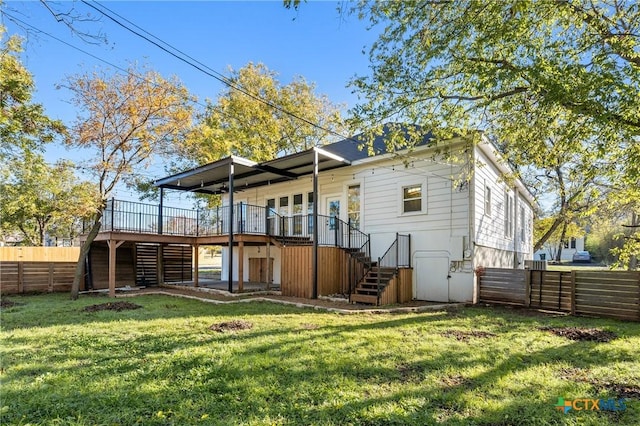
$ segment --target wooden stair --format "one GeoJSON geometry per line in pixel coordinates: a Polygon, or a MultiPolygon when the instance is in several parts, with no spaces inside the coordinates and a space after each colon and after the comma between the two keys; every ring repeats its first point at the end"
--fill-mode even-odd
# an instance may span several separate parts
{"type": "Polygon", "coordinates": [[[353,303],[360,303],[378,305],[378,279],[380,283],[380,293],[381,295],[391,279],[396,275],[396,268],[379,267],[374,265],[367,273],[365,277],[359,282],[350,297],[350,301],[353,303]]]}
{"type": "Polygon", "coordinates": [[[313,245],[311,237],[305,236],[273,236],[272,238],[274,239],[284,246],[304,246],[313,245]]]}

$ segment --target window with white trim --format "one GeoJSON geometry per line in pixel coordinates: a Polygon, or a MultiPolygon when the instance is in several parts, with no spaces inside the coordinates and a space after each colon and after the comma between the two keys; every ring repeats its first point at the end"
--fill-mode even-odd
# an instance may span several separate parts
{"type": "Polygon", "coordinates": [[[416,185],[402,186],[402,214],[407,213],[422,212],[423,208],[423,186],[420,184],[414,184],[416,185]]]}
{"type": "Polygon", "coordinates": [[[348,218],[350,223],[352,227],[356,229],[360,229],[360,210],[361,206],[360,197],[360,184],[348,186],[347,206],[348,214],[348,218]]]}
{"type": "Polygon", "coordinates": [[[514,208],[513,197],[507,192],[505,192],[504,213],[505,237],[509,238],[513,238],[514,216],[514,208]]]}
{"type": "Polygon", "coordinates": [[[488,186],[485,187],[484,208],[484,214],[488,216],[491,216],[491,188],[488,186]]]}

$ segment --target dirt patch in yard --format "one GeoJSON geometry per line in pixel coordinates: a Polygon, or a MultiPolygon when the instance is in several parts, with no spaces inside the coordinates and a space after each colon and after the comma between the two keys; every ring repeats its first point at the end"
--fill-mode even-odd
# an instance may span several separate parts
{"type": "Polygon", "coordinates": [[[632,386],[618,383],[611,383],[606,382],[595,386],[605,389],[617,395],[618,398],[633,399],[640,400],[640,387],[636,386],[632,386]]]}
{"type": "Polygon", "coordinates": [[[111,302],[100,304],[86,306],[83,311],[87,312],[110,311],[116,311],[118,312],[126,310],[132,310],[142,308],[142,306],[133,303],[122,301],[117,302],[111,302]]]}
{"type": "Polygon", "coordinates": [[[468,331],[452,330],[448,330],[440,334],[443,336],[456,339],[459,341],[469,341],[471,337],[480,338],[487,338],[494,337],[497,336],[493,333],[482,331],[477,331],[477,330],[466,332],[468,331]]]}
{"type": "Polygon", "coordinates": [[[571,368],[564,368],[560,370],[560,377],[565,380],[573,381],[574,382],[587,383],[591,385],[595,388],[601,391],[606,391],[614,394],[618,398],[633,399],[640,400],[640,386],[633,385],[614,382],[605,379],[593,378],[587,369],[569,367],[571,368]]]}
{"type": "Polygon", "coordinates": [[[243,320],[232,320],[234,321],[223,322],[214,324],[209,327],[209,329],[215,331],[220,332],[233,331],[237,331],[250,329],[253,327],[253,323],[243,320]]]}
{"type": "Polygon", "coordinates": [[[585,341],[608,342],[616,338],[616,334],[610,331],[603,330],[592,328],[562,327],[556,327],[546,326],[538,328],[541,330],[548,331],[558,336],[564,337],[576,341],[585,341]]]}
{"type": "Polygon", "coordinates": [[[0,308],[11,308],[11,307],[23,305],[23,303],[16,302],[8,299],[3,299],[1,300],[0,301],[0,308]]]}

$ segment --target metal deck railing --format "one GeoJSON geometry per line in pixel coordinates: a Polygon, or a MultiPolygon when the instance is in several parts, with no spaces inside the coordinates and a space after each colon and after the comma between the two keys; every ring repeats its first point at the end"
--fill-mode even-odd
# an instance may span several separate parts
{"type": "MultiPolygon", "coordinates": [[[[163,235],[199,237],[228,235],[230,231],[236,234],[247,234],[266,235],[283,238],[296,237],[302,239],[307,238],[312,242],[313,234],[313,214],[301,214],[290,216],[282,216],[269,207],[240,203],[231,206],[222,206],[204,209],[187,209],[120,200],[110,198],[103,213],[100,232],[118,232],[163,235]],[[229,225],[229,208],[233,208],[233,225],[229,225]]],[[[318,245],[357,249],[368,245],[369,237],[347,222],[332,216],[318,215],[318,245]]]]}

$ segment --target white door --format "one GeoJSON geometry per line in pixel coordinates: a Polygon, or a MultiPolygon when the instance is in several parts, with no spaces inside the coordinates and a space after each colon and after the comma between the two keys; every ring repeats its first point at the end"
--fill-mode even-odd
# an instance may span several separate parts
{"type": "Polygon", "coordinates": [[[416,299],[421,300],[441,302],[449,302],[449,261],[448,257],[422,255],[421,257],[419,252],[415,257],[416,299]]]}

